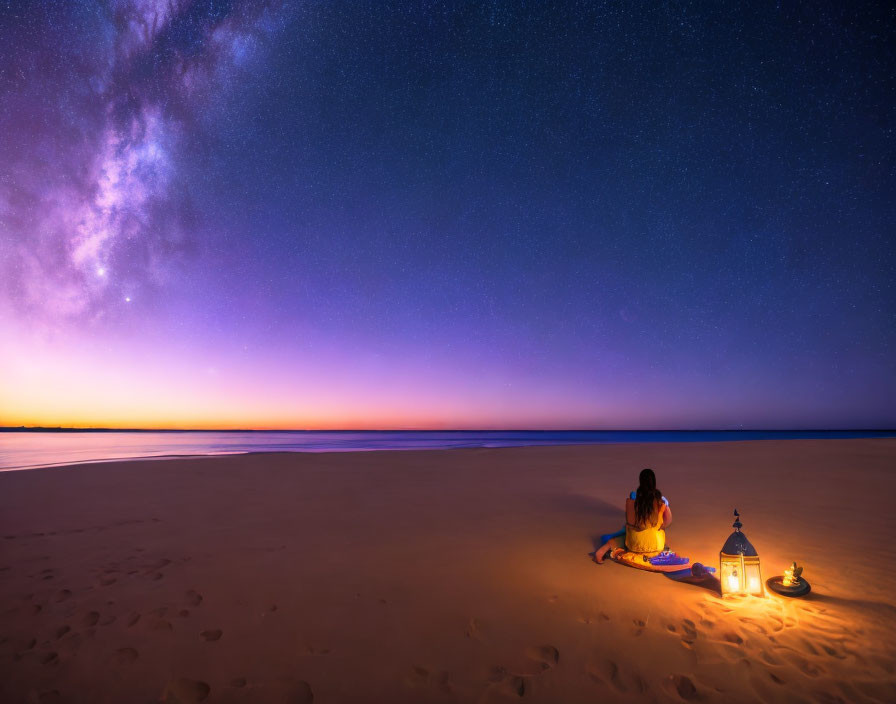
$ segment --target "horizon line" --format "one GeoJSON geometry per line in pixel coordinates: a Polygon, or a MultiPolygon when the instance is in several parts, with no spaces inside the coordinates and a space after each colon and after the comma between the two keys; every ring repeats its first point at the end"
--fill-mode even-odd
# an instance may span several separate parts
{"type": "Polygon", "coordinates": [[[863,427],[817,428],[797,427],[775,428],[762,427],[740,428],[723,427],[719,428],[652,428],[648,429],[614,428],[603,429],[597,428],[503,428],[499,427],[489,428],[298,428],[294,429],[238,428],[123,428],[96,426],[85,427],[67,426],[26,426],[0,426],[0,432],[211,432],[282,433],[347,432],[445,432],[452,433],[477,432],[667,432],[896,432],[896,428],[873,428],[863,427]]]}

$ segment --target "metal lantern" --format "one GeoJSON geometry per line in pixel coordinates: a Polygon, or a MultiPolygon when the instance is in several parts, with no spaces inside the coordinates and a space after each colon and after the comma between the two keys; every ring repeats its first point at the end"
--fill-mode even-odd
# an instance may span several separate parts
{"type": "Polygon", "coordinates": [[[760,569],[760,560],[756,550],[746,537],[740,530],[742,526],[738,512],[735,508],[734,532],[729,536],[720,553],[720,569],[719,573],[722,595],[735,594],[751,594],[759,596],[764,595],[760,569]]]}

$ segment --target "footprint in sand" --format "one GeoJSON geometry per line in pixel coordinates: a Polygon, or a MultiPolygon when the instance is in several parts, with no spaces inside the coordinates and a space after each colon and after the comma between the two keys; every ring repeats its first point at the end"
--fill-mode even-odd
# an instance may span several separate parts
{"type": "Polygon", "coordinates": [[[825,653],[831,657],[839,659],[845,659],[846,656],[839,652],[835,649],[827,645],[822,644],[821,646],[825,653]]]}
{"type": "Polygon", "coordinates": [[[127,627],[130,628],[137,624],[141,618],[140,614],[134,612],[129,618],[127,623],[127,627]]]}
{"type": "Polygon", "coordinates": [[[819,654],[818,650],[814,646],[812,643],[806,640],[802,641],[803,648],[807,653],[814,656],[818,656],[819,654]]]}
{"type": "Polygon", "coordinates": [[[634,686],[635,691],[640,695],[643,695],[650,691],[650,685],[638,674],[636,673],[632,675],[632,679],[634,686]]]}
{"type": "Polygon", "coordinates": [[[500,666],[496,666],[491,668],[489,672],[488,677],[489,682],[499,682],[503,680],[507,677],[508,673],[505,667],[500,666]]]}
{"type": "Polygon", "coordinates": [[[221,637],[223,633],[221,629],[211,629],[200,632],[201,637],[210,642],[218,641],[221,637]]]}
{"type": "Polygon", "coordinates": [[[760,624],[756,622],[752,619],[747,617],[743,617],[739,619],[744,625],[763,635],[767,635],[768,631],[760,624]]]}
{"type": "Polygon", "coordinates": [[[202,603],[203,597],[200,593],[196,591],[191,589],[186,594],[186,600],[190,606],[197,607],[202,603]]]}
{"type": "Polygon", "coordinates": [[[781,661],[773,655],[766,650],[762,650],[759,654],[761,659],[766,663],[770,665],[780,665],[781,661]]]}
{"type": "Polygon", "coordinates": [[[791,654],[787,656],[800,671],[810,677],[817,677],[822,674],[825,670],[819,666],[815,665],[799,655],[791,654]]]}
{"type": "Polygon", "coordinates": [[[681,624],[680,628],[681,634],[681,643],[684,648],[689,649],[693,649],[693,645],[697,637],[698,632],[696,626],[692,620],[688,619],[684,619],[681,624]]]}
{"type": "Polygon", "coordinates": [[[667,689],[676,694],[683,699],[687,701],[698,699],[699,694],[697,689],[690,677],[683,675],[670,675],[667,680],[667,689]]]}
{"type": "Polygon", "coordinates": [[[559,652],[557,648],[551,645],[545,645],[528,648],[525,655],[530,659],[539,664],[542,670],[550,669],[556,666],[559,662],[559,652]]]}
{"type": "Polygon", "coordinates": [[[784,685],[787,683],[773,672],[769,672],[769,676],[771,680],[775,683],[779,685],[784,685]]]}
{"type": "Polygon", "coordinates": [[[72,596],[72,592],[67,589],[63,589],[58,591],[54,597],[54,601],[58,603],[65,601],[72,596]]]}
{"type": "Polygon", "coordinates": [[[54,651],[43,654],[40,658],[40,662],[43,664],[48,665],[56,664],[58,661],[58,654],[54,651]]]}
{"type": "Polygon", "coordinates": [[[209,696],[211,690],[208,684],[204,682],[181,678],[182,679],[173,680],[168,683],[163,693],[163,701],[173,702],[177,702],[181,704],[190,704],[203,701],[209,696]]]}
{"type": "Polygon", "coordinates": [[[238,677],[231,680],[229,684],[231,687],[240,689],[247,686],[247,679],[244,677],[238,677]]]}
{"type": "Polygon", "coordinates": [[[93,627],[98,623],[100,616],[99,612],[95,611],[91,611],[84,615],[82,620],[82,624],[86,627],[93,627]]]}
{"type": "Polygon", "coordinates": [[[527,683],[525,677],[515,675],[510,677],[502,683],[504,690],[519,697],[523,697],[527,689],[527,683]]]}
{"type": "Polygon", "coordinates": [[[298,681],[292,685],[289,692],[287,701],[291,704],[312,704],[314,698],[312,690],[309,683],[305,681],[298,681]]]}
{"type": "Polygon", "coordinates": [[[491,690],[505,696],[512,696],[523,697],[527,689],[527,683],[525,677],[518,675],[510,675],[504,667],[498,666],[491,669],[488,678],[490,683],[489,688],[491,690]]]}
{"type": "Polygon", "coordinates": [[[25,653],[33,650],[37,644],[37,639],[32,638],[27,641],[20,639],[13,639],[10,645],[13,652],[13,658],[15,661],[19,661],[24,657],[25,653]]]}
{"type": "Polygon", "coordinates": [[[451,693],[450,676],[448,672],[444,671],[433,672],[427,668],[420,666],[413,666],[411,673],[405,679],[406,684],[410,687],[415,688],[433,688],[445,693],[451,693]]]}
{"type": "Polygon", "coordinates": [[[330,654],[331,650],[328,648],[323,648],[311,646],[310,645],[303,648],[300,654],[307,656],[325,656],[330,654]]]}
{"type": "Polygon", "coordinates": [[[605,686],[608,684],[621,693],[628,690],[622,680],[618,666],[614,661],[608,660],[590,665],[586,668],[587,674],[595,681],[605,686]]]}
{"type": "Polygon", "coordinates": [[[117,581],[117,577],[110,575],[105,575],[100,577],[99,582],[101,586],[109,586],[113,584],[117,581]]]}
{"type": "Polygon", "coordinates": [[[729,643],[737,645],[741,645],[744,641],[737,633],[731,632],[727,632],[722,635],[723,640],[729,643]]]}

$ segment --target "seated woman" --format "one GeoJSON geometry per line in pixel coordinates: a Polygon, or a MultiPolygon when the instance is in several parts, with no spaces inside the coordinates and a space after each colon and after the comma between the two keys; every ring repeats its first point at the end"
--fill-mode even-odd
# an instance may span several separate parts
{"type": "MultiPolygon", "coordinates": [[[[652,469],[643,469],[639,476],[639,485],[634,498],[626,498],[626,507],[625,548],[632,552],[651,555],[661,552],[665,546],[665,528],[671,523],[672,515],[668,503],[656,487],[656,478],[652,469]]],[[[602,563],[609,549],[617,546],[616,539],[611,539],[604,543],[595,553],[595,562],[602,563]]]]}

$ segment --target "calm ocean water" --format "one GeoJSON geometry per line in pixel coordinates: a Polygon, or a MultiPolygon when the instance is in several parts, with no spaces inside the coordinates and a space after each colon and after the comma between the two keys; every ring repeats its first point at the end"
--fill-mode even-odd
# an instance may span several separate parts
{"type": "Polygon", "coordinates": [[[0,470],[23,469],[44,466],[120,459],[245,453],[250,452],[312,452],[431,449],[646,442],[684,442],[777,439],[896,437],[896,431],[328,431],[241,432],[169,431],[38,432],[0,431],[0,470]]]}

